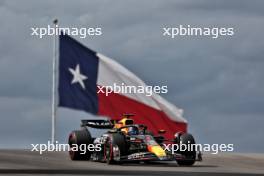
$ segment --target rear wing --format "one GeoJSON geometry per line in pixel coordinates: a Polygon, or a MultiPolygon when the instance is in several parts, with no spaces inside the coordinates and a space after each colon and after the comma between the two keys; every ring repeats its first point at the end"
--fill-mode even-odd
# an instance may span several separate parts
{"type": "Polygon", "coordinates": [[[114,123],[111,122],[111,120],[81,120],[81,127],[85,127],[87,126],[92,128],[103,129],[112,129],[114,127],[114,123]]]}

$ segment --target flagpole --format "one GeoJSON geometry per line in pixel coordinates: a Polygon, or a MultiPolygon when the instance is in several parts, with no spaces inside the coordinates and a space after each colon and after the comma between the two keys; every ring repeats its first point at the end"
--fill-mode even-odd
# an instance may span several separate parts
{"type": "Polygon", "coordinates": [[[52,121],[51,138],[51,143],[54,144],[55,144],[56,136],[56,120],[57,102],[56,96],[57,82],[57,47],[57,28],[58,20],[56,19],[53,20],[54,27],[54,31],[53,48],[53,53],[52,70],[52,121]]]}

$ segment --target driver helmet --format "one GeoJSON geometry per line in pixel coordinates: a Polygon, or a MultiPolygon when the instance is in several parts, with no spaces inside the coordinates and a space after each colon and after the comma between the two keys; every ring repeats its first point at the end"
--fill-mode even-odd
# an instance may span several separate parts
{"type": "Polygon", "coordinates": [[[133,126],[134,127],[128,127],[128,133],[126,134],[131,135],[138,135],[139,133],[139,131],[137,127],[133,126]]]}

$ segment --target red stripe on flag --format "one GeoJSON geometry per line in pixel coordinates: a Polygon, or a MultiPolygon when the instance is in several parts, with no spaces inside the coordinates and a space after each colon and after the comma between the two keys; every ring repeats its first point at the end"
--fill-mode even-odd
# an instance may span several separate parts
{"type": "Polygon", "coordinates": [[[136,124],[143,124],[147,126],[149,130],[153,132],[154,134],[158,134],[158,130],[162,129],[168,131],[164,135],[165,138],[173,139],[175,132],[187,132],[187,123],[176,122],[170,119],[165,113],[161,111],[134,100],[120,94],[111,93],[107,96],[103,93],[98,93],[98,115],[102,115],[110,117],[112,119],[120,119],[123,114],[130,113],[135,114],[132,118],[136,124]]]}

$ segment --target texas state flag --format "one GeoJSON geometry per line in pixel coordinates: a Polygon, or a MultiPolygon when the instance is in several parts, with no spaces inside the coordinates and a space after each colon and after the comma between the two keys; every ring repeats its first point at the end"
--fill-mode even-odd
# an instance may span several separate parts
{"type": "Polygon", "coordinates": [[[111,93],[106,96],[106,94],[101,92],[97,86],[111,86],[115,83],[116,85],[137,86],[147,86],[144,82],[134,74],[114,60],[109,58],[86,47],[67,35],[60,35],[59,44],[59,106],[64,107],[81,110],[97,115],[107,116],[111,119],[120,119],[123,114],[132,114],[136,115],[132,117],[137,124],[144,124],[148,126],[148,130],[150,130],[155,134],[157,134],[158,130],[162,129],[167,131],[164,136],[168,138],[173,138],[174,134],[179,131],[186,132],[187,122],[182,116],[182,110],[176,107],[157,94],[152,93],[152,96],[147,96],[143,93],[111,93]]]}

